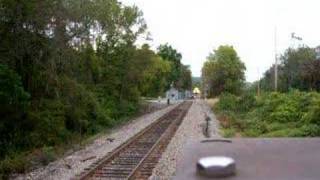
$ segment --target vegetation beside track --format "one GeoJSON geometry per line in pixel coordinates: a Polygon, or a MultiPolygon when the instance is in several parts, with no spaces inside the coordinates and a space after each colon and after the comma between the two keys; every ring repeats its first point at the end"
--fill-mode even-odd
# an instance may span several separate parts
{"type": "Polygon", "coordinates": [[[92,0],[88,1],[70,0],[34,0],[30,1],[12,0],[0,0],[0,7],[0,151],[0,179],[7,178],[9,173],[21,173],[38,164],[44,165],[53,160],[71,146],[109,128],[114,127],[133,116],[138,110],[141,103],[141,97],[159,97],[173,83],[178,90],[191,89],[191,72],[188,66],[181,63],[182,56],[178,51],[168,44],[160,45],[156,52],[147,44],[137,46],[136,40],[149,36],[142,12],[135,6],[128,6],[117,0],[92,0]]]}
{"type": "Polygon", "coordinates": [[[241,136],[246,137],[313,137],[320,136],[320,93],[314,92],[303,92],[296,90],[294,90],[287,93],[282,93],[274,92],[264,93],[258,97],[251,94],[245,94],[239,97],[231,94],[222,94],[218,103],[214,107],[214,109],[217,114],[221,124],[223,135],[227,137],[241,136]]]}
{"type": "Polygon", "coordinates": [[[232,46],[221,46],[209,55],[202,69],[203,89],[206,97],[219,97],[220,101],[214,106],[214,110],[218,114],[223,130],[224,136],[229,137],[237,136],[260,137],[311,137],[320,136],[320,77],[319,70],[320,60],[316,58],[316,50],[306,46],[302,46],[295,49],[289,47],[280,57],[280,64],[278,64],[277,86],[275,86],[275,65],[271,66],[264,74],[262,78],[252,83],[245,83],[244,74],[245,67],[232,46]]]}

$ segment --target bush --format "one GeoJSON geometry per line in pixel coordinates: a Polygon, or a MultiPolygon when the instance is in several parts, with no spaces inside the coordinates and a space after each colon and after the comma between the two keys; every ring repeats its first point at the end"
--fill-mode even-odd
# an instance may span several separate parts
{"type": "Polygon", "coordinates": [[[236,130],[232,128],[228,128],[230,129],[223,129],[223,137],[227,138],[234,137],[236,134],[236,130]]]}
{"type": "Polygon", "coordinates": [[[30,134],[30,138],[32,142],[32,146],[39,147],[46,145],[52,146],[63,143],[69,137],[68,132],[65,125],[66,117],[67,110],[65,104],[60,100],[42,99],[39,104],[41,106],[35,111],[30,111],[28,114],[28,121],[33,124],[32,132],[30,134]]]}
{"type": "Polygon", "coordinates": [[[274,131],[260,135],[260,137],[301,137],[301,136],[303,133],[300,129],[296,128],[285,128],[287,129],[283,129],[275,131],[274,131]]]}
{"type": "Polygon", "coordinates": [[[256,99],[255,96],[251,93],[247,93],[243,95],[242,95],[238,101],[237,104],[237,109],[242,112],[246,112],[250,110],[254,107],[255,107],[257,102],[256,103],[256,99]]]}
{"type": "Polygon", "coordinates": [[[276,131],[288,128],[288,124],[284,123],[276,122],[272,123],[268,123],[266,126],[266,132],[269,132],[276,131]]]}
{"type": "Polygon", "coordinates": [[[30,164],[25,155],[26,154],[12,154],[11,156],[7,156],[4,160],[0,161],[0,179],[7,179],[9,174],[10,173],[14,172],[15,173],[21,173],[25,172],[25,171],[30,164]]]}
{"type": "Polygon", "coordinates": [[[305,124],[307,125],[303,125],[300,129],[303,133],[302,132],[301,136],[313,137],[320,136],[320,127],[319,125],[311,124],[305,124]]]}
{"type": "Polygon", "coordinates": [[[222,126],[227,129],[232,128],[234,129],[232,131],[236,130],[246,136],[253,137],[263,136],[264,137],[312,137],[320,135],[320,94],[315,92],[302,92],[295,90],[293,90],[288,93],[277,93],[279,92],[266,93],[261,96],[256,98],[249,94],[245,94],[238,99],[234,96],[229,94],[223,95],[218,103],[217,108],[219,115],[218,117],[226,117],[223,119],[228,119],[229,126],[222,126]]]}
{"type": "Polygon", "coordinates": [[[24,146],[24,138],[26,130],[29,126],[27,121],[25,120],[25,116],[27,109],[29,105],[29,101],[30,95],[23,88],[20,76],[16,72],[12,70],[7,66],[0,64],[0,118],[1,116],[0,125],[0,160],[4,157],[6,153],[16,148],[15,145],[24,146]]]}
{"type": "Polygon", "coordinates": [[[219,111],[235,111],[237,107],[237,97],[235,95],[228,93],[223,93],[220,97],[218,102],[217,107],[219,111]]]}
{"type": "Polygon", "coordinates": [[[14,71],[8,68],[7,66],[0,64],[0,107],[1,105],[0,112],[2,116],[5,112],[6,114],[5,110],[10,111],[11,109],[18,110],[25,110],[28,104],[30,95],[23,88],[20,76],[14,71]]]}
{"type": "Polygon", "coordinates": [[[314,101],[309,107],[307,112],[303,115],[302,121],[305,123],[310,123],[315,124],[319,126],[320,126],[320,98],[316,100],[314,100],[314,101]]]}
{"type": "Polygon", "coordinates": [[[53,147],[43,146],[45,147],[42,147],[40,154],[38,156],[38,160],[42,165],[46,165],[55,160],[56,158],[56,154],[53,147]]]}
{"type": "Polygon", "coordinates": [[[297,122],[300,118],[300,114],[301,114],[298,109],[297,105],[296,105],[289,103],[286,102],[278,106],[274,111],[270,113],[270,118],[272,122],[280,122],[285,123],[295,121],[297,122]]]}

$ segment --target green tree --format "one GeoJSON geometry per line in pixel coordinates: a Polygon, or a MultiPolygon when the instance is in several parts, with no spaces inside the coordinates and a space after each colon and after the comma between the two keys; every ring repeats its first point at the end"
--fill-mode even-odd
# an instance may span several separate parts
{"type": "Polygon", "coordinates": [[[178,88],[182,88],[178,86],[178,82],[181,76],[181,63],[182,55],[175,49],[172,46],[168,44],[163,44],[165,45],[161,45],[158,47],[158,51],[157,54],[163,59],[172,63],[172,69],[170,77],[168,80],[169,84],[168,83],[167,88],[169,88],[170,84],[173,83],[178,88]]]}
{"type": "MultiPolygon", "coordinates": [[[[23,115],[24,117],[29,105],[29,100],[30,96],[24,89],[22,85],[20,76],[15,72],[7,66],[0,64],[0,117],[1,115],[0,124],[0,158],[3,157],[10,147],[11,142],[22,142],[23,133],[25,132],[26,125],[26,121],[23,120],[23,115]]],[[[24,143],[19,144],[22,146],[24,143]]]]}
{"type": "Polygon", "coordinates": [[[301,47],[297,49],[292,49],[290,48],[283,54],[281,58],[283,66],[283,77],[285,81],[285,89],[288,90],[292,88],[303,89],[307,89],[306,85],[303,81],[302,76],[303,64],[310,62],[315,60],[315,53],[313,49],[306,47],[301,47]]]}
{"type": "Polygon", "coordinates": [[[133,59],[131,67],[136,72],[132,73],[140,76],[139,80],[135,80],[134,82],[139,84],[139,88],[141,93],[141,95],[149,97],[156,97],[163,94],[166,89],[167,85],[167,80],[170,76],[172,65],[170,61],[165,61],[159,56],[149,49],[149,46],[145,44],[142,48],[137,50],[133,59]]]}
{"type": "Polygon", "coordinates": [[[205,88],[208,92],[210,96],[214,96],[219,95],[223,92],[226,92],[234,94],[240,94],[244,85],[245,78],[244,76],[245,66],[243,62],[241,62],[236,52],[232,46],[220,46],[214,53],[209,55],[202,69],[202,76],[203,82],[206,87],[205,88]]]}
{"type": "MultiPolygon", "coordinates": [[[[152,55],[146,64],[134,57],[138,50],[135,45],[136,38],[145,32],[146,26],[141,11],[135,6],[126,6],[116,0],[94,0],[90,1],[76,0],[33,0],[29,1],[13,0],[0,0],[0,83],[1,113],[0,132],[0,180],[3,173],[1,160],[8,158],[10,153],[19,153],[46,146],[53,146],[71,142],[79,136],[89,135],[114,124],[135,112],[138,107],[141,91],[139,85],[145,80],[144,73],[151,67],[155,69],[159,68],[156,64],[160,64],[160,73],[170,71],[170,63],[164,63],[159,60],[152,60],[160,57],[152,55]]],[[[158,79],[153,79],[147,83],[153,84],[158,79]]],[[[150,53],[142,50],[141,54],[150,53]]],[[[162,80],[160,86],[167,82],[162,80]]]]}
{"type": "Polygon", "coordinates": [[[312,61],[308,61],[303,63],[301,72],[302,80],[304,83],[306,88],[307,88],[310,90],[315,90],[320,91],[320,61],[318,60],[314,60],[312,61]]]}
{"type": "MultiPolygon", "coordinates": [[[[315,53],[314,49],[306,47],[301,47],[296,49],[289,48],[285,52],[281,57],[281,62],[278,66],[278,90],[282,92],[286,92],[291,89],[308,90],[320,90],[319,86],[320,78],[318,68],[319,70],[319,61],[315,59],[315,53]]],[[[268,69],[264,74],[264,76],[261,80],[261,88],[266,91],[270,91],[274,90],[274,65],[268,69]]]]}
{"type": "Polygon", "coordinates": [[[186,65],[181,65],[181,74],[180,78],[178,82],[178,87],[179,87],[184,90],[191,90],[192,86],[192,74],[190,68],[189,70],[190,66],[186,65]]]}

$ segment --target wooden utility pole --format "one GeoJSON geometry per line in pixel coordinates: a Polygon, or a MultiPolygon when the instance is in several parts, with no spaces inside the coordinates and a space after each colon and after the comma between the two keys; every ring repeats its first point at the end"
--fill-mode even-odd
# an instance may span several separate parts
{"type": "Polygon", "coordinates": [[[277,91],[278,85],[278,65],[277,50],[277,30],[275,26],[274,43],[275,43],[274,46],[275,50],[274,48],[275,53],[274,51],[275,55],[275,60],[274,75],[274,90],[277,91]]]}
{"type": "Polygon", "coordinates": [[[261,81],[259,68],[257,69],[258,73],[258,78],[257,91],[257,95],[259,98],[260,94],[260,81],[261,81]]]}

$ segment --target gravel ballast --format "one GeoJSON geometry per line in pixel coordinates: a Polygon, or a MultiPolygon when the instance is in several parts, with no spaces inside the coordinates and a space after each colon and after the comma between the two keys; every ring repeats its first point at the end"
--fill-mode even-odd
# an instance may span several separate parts
{"type": "MultiPolygon", "coordinates": [[[[24,179],[41,180],[39,179],[54,180],[58,179],[61,180],[70,179],[74,177],[99,159],[103,157],[117,147],[134,135],[166,113],[178,105],[176,104],[158,111],[148,114],[142,116],[133,120],[122,126],[113,130],[109,133],[99,137],[82,149],[49,164],[48,166],[37,169],[26,174],[20,175],[13,179],[24,179]]],[[[208,115],[211,119],[209,129],[212,138],[219,138],[220,136],[218,132],[218,122],[215,117],[210,108],[204,100],[193,100],[193,105],[191,106],[182,123],[171,140],[164,153],[163,153],[159,162],[153,171],[153,175],[148,179],[165,179],[163,180],[171,179],[175,175],[177,162],[181,157],[183,148],[188,140],[201,140],[206,138],[204,134],[204,127],[206,124],[206,118],[208,115]]]]}
{"type": "Polygon", "coordinates": [[[30,172],[26,174],[20,175],[11,179],[26,180],[24,179],[40,180],[44,179],[49,180],[65,180],[72,178],[76,175],[80,173],[86,168],[99,159],[103,157],[117,147],[134,135],[143,129],[163,115],[173,109],[178,104],[174,104],[161,110],[148,114],[142,116],[137,118],[122,126],[113,130],[109,133],[98,138],[84,148],[51,163],[45,167],[39,168],[30,172]]]}
{"type": "Polygon", "coordinates": [[[211,109],[205,102],[205,101],[197,99],[198,100],[194,100],[193,104],[190,108],[182,123],[175,134],[164,153],[162,155],[160,160],[157,165],[153,171],[153,175],[148,179],[155,180],[161,179],[166,180],[171,179],[175,175],[177,162],[181,157],[183,148],[187,141],[192,140],[202,140],[206,138],[203,131],[206,122],[205,120],[206,116],[209,116],[211,120],[209,129],[211,137],[209,138],[219,138],[220,136],[218,130],[218,122],[211,109]]]}

